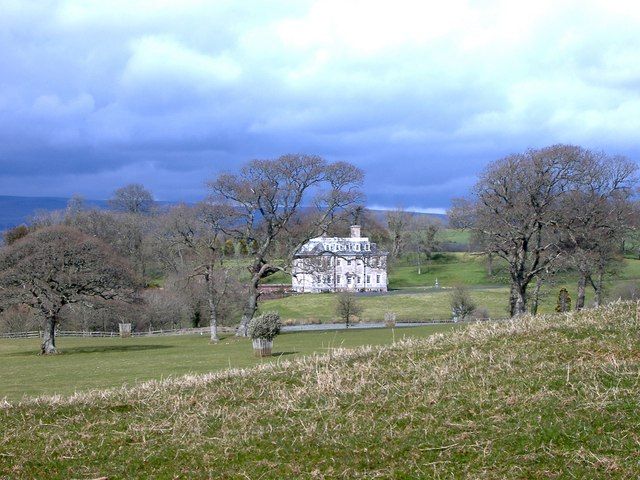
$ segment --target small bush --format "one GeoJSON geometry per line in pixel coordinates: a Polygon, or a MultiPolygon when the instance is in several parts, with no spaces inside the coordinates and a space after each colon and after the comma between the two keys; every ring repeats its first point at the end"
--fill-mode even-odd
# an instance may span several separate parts
{"type": "Polygon", "coordinates": [[[255,317],[249,322],[248,331],[249,336],[253,339],[261,339],[272,340],[279,334],[282,325],[280,315],[276,312],[268,312],[260,316],[255,317]]]}
{"type": "Polygon", "coordinates": [[[472,319],[480,321],[488,320],[491,318],[488,309],[484,307],[478,307],[474,309],[474,311],[468,316],[472,319]]]}
{"type": "Polygon", "coordinates": [[[357,316],[361,314],[362,308],[355,295],[350,292],[342,292],[337,296],[336,313],[339,318],[343,320],[347,328],[357,316]]]}
{"type": "Polygon", "coordinates": [[[384,317],[384,322],[386,327],[395,327],[396,325],[396,313],[392,312],[385,312],[384,317]]]}
{"type": "Polygon", "coordinates": [[[21,225],[5,231],[3,234],[4,241],[6,245],[10,245],[20,239],[25,237],[30,233],[30,229],[25,225],[21,225]]]}
{"type": "Polygon", "coordinates": [[[458,320],[470,317],[476,308],[476,304],[471,298],[467,289],[462,286],[457,286],[453,288],[450,297],[450,303],[454,320],[458,320]]]}
{"type": "Polygon", "coordinates": [[[555,311],[559,313],[567,312],[571,310],[571,298],[566,288],[562,288],[559,292],[557,303],[555,311]]]}

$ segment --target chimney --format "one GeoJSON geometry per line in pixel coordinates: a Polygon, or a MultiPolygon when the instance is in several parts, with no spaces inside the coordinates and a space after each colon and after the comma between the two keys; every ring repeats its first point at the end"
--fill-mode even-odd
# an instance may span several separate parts
{"type": "Polygon", "coordinates": [[[360,238],[361,234],[359,225],[353,225],[349,228],[351,228],[351,238],[360,238]]]}

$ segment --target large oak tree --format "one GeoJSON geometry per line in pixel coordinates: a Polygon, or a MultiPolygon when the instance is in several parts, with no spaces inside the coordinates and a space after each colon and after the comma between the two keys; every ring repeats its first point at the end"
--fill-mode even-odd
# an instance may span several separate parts
{"type": "Polygon", "coordinates": [[[597,292],[601,296],[602,274],[630,221],[630,197],[634,184],[635,166],[626,160],[595,153],[577,146],[555,145],[544,148],[511,155],[490,164],[482,174],[474,189],[473,198],[468,201],[457,201],[450,213],[455,225],[470,226],[486,253],[502,258],[507,264],[511,282],[510,310],[511,316],[525,313],[528,299],[528,288],[534,280],[541,282],[556,269],[560,261],[576,266],[580,275],[578,309],[584,302],[584,285],[593,279],[592,274],[597,271],[599,280],[592,282],[597,292]]]}
{"type": "Polygon", "coordinates": [[[526,313],[527,288],[534,279],[560,256],[557,229],[559,225],[558,204],[563,195],[570,189],[582,152],[579,147],[558,145],[537,150],[529,150],[521,154],[514,154],[492,163],[481,176],[474,190],[475,198],[474,227],[482,239],[486,250],[504,259],[508,265],[511,282],[510,310],[511,316],[526,313]]]}
{"type": "Polygon", "coordinates": [[[44,334],[41,349],[42,354],[56,353],[55,330],[60,320],[61,310],[68,305],[81,302],[90,306],[93,300],[132,299],[137,285],[131,266],[103,241],[66,226],[54,226],[44,228],[31,233],[0,251],[0,308],[6,308],[12,305],[29,305],[41,314],[45,322],[44,334]]]}
{"type": "Polygon", "coordinates": [[[353,165],[343,162],[330,163],[317,155],[288,154],[275,159],[253,160],[244,165],[238,174],[223,174],[208,184],[211,191],[210,201],[214,204],[229,206],[232,217],[225,228],[225,232],[253,247],[247,267],[250,277],[247,299],[237,334],[246,336],[247,326],[257,309],[260,281],[279,271],[287,271],[291,264],[293,254],[309,239],[327,230],[337,212],[357,203],[361,197],[360,187],[363,179],[363,172],[353,165]]]}

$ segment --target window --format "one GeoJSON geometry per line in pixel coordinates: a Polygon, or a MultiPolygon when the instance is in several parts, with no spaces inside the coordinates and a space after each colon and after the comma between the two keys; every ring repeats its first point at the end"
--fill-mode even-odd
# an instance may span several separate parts
{"type": "Polygon", "coordinates": [[[356,244],[356,250],[359,251],[360,251],[360,244],[356,244]]]}
{"type": "Polygon", "coordinates": [[[379,285],[380,281],[380,275],[376,275],[376,283],[378,283],[379,285]]]}
{"type": "Polygon", "coordinates": [[[366,275],[366,283],[369,284],[370,282],[370,275],[366,275]]]}
{"type": "Polygon", "coordinates": [[[331,284],[331,276],[329,275],[328,274],[325,278],[325,283],[329,284],[330,282],[331,284]]]}
{"type": "Polygon", "coordinates": [[[347,260],[347,265],[351,265],[351,260],[347,260]]]}
{"type": "Polygon", "coordinates": [[[319,283],[321,282],[321,278],[320,275],[317,275],[316,278],[316,282],[319,283]]]}
{"type": "Polygon", "coordinates": [[[336,284],[342,283],[341,282],[341,277],[340,275],[336,275],[336,284]]]}
{"type": "Polygon", "coordinates": [[[347,284],[351,284],[351,277],[349,276],[347,276],[347,284]]]}
{"type": "Polygon", "coordinates": [[[339,266],[341,265],[341,261],[338,257],[336,260],[336,265],[339,266]]]}
{"type": "Polygon", "coordinates": [[[360,284],[361,282],[361,277],[359,276],[357,276],[357,282],[355,283],[360,284]]]}

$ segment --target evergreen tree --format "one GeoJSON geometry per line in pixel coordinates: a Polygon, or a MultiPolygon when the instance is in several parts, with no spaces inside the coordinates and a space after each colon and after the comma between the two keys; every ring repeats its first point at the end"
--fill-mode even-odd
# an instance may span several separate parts
{"type": "Polygon", "coordinates": [[[559,293],[558,298],[557,305],[554,311],[561,313],[567,312],[571,310],[571,298],[566,288],[562,288],[559,293]]]}

